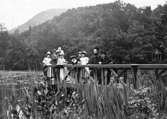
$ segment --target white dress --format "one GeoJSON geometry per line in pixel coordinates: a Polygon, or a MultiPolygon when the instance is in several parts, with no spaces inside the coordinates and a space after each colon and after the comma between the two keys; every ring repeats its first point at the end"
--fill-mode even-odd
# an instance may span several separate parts
{"type": "Polygon", "coordinates": [[[81,57],[80,60],[80,64],[83,65],[87,65],[89,61],[89,58],[87,57],[81,57]]]}
{"type": "MultiPolygon", "coordinates": [[[[89,58],[87,57],[81,57],[80,60],[80,64],[83,65],[87,65],[89,61],[89,58]]],[[[85,67],[85,72],[83,69],[82,74],[83,75],[87,77],[89,75],[90,71],[88,67],[85,67]]]]}
{"type": "MultiPolygon", "coordinates": [[[[60,68],[60,81],[63,81],[65,77],[66,72],[65,74],[65,68],[60,68]]],[[[64,58],[58,57],[57,61],[57,65],[63,65],[67,62],[66,61],[64,58]]]]}
{"type": "Polygon", "coordinates": [[[52,59],[49,57],[45,57],[42,62],[44,65],[45,66],[51,65],[51,63],[52,59]]]}
{"type": "MultiPolygon", "coordinates": [[[[48,66],[52,64],[51,63],[52,59],[49,57],[45,57],[42,62],[44,65],[44,66],[48,66]]],[[[47,77],[50,77],[51,78],[53,74],[52,69],[51,67],[48,67],[47,72],[47,77]]]]}

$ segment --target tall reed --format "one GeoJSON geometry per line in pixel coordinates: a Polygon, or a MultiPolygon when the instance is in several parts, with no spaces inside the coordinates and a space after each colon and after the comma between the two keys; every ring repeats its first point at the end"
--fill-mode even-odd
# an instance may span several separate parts
{"type": "Polygon", "coordinates": [[[121,87],[118,86],[114,84],[110,85],[99,85],[95,82],[92,81],[91,83],[80,86],[81,87],[80,90],[82,90],[83,97],[84,97],[86,101],[86,105],[89,116],[90,115],[96,118],[97,119],[125,119],[127,118],[125,112],[124,108],[125,109],[127,102],[127,94],[125,86],[124,87],[121,83],[121,87]]]}

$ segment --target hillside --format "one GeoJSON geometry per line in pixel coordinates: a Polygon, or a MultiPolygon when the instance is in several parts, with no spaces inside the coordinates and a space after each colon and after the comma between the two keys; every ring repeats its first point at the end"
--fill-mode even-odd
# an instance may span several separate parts
{"type": "Polygon", "coordinates": [[[149,7],[142,8],[138,8],[133,5],[117,1],[109,4],[103,4],[94,6],[86,7],[82,7],[68,10],[60,15],[46,22],[45,22],[19,34],[13,34],[11,40],[3,40],[11,38],[8,36],[1,36],[0,41],[0,45],[2,61],[7,65],[9,69],[29,69],[40,68],[42,59],[47,50],[51,50],[60,46],[64,49],[65,53],[65,57],[69,62],[69,57],[76,54],[81,50],[86,50],[88,53],[88,57],[92,57],[92,49],[95,47],[99,47],[101,51],[105,51],[114,63],[153,63],[158,62],[167,63],[167,48],[166,50],[167,44],[167,5],[159,6],[153,10],[149,7]],[[152,55],[157,52],[162,54],[161,59],[157,59],[157,56],[152,55]]]}
{"type": "MultiPolygon", "coordinates": [[[[74,9],[69,10],[59,16],[54,18],[51,20],[33,28],[25,33],[21,34],[22,38],[25,42],[25,43],[41,52],[45,52],[48,49],[52,49],[58,47],[60,44],[67,52],[67,56],[80,50],[86,50],[89,52],[93,47],[97,46],[104,50],[113,57],[119,62],[126,60],[125,62],[147,62],[150,58],[147,54],[145,58],[145,52],[150,52],[148,53],[154,52],[155,48],[160,47],[160,44],[164,41],[163,37],[160,41],[159,36],[155,33],[163,29],[158,27],[161,22],[159,18],[161,12],[165,11],[166,5],[159,7],[152,11],[150,7],[141,8],[137,8],[133,5],[117,1],[109,4],[105,4],[87,7],[82,7],[74,9]],[[159,40],[155,40],[155,44],[152,40],[158,38],[159,40]]],[[[165,28],[162,33],[166,31],[165,28]]],[[[161,27],[166,27],[164,25],[161,27]]]]}
{"type": "Polygon", "coordinates": [[[66,9],[51,9],[44,11],[36,15],[25,23],[21,25],[16,28],[12,29],[10,32],[12,33],[16,31],[20,32],[20,33],[25,31],[29,29],[30,26],[33,27],[43,23],[47,21],[52,19],[53,17],[61,15],[62,13],[66,11],[66,9]]]}

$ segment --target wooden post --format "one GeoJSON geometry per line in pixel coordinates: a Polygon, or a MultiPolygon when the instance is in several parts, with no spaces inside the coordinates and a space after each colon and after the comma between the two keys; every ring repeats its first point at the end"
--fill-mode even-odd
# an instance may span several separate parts
{"type": "Polygon", "coordinates": [[[108,85],[108,82],[110,82],[110,79],[107,79],[112,77],[111,76],[110,74],[110,77],[108,77],[109,70],[108,69],[104,69],[104,77],[105,85],[108,85]]]}
{"type": "Polygon", "coordinates": [[[57,82],[61,81],[60,80],[60,67],[58,67],[56,68],[56,72],[57,82]]]}
{"type": "Polygon", "coordinates": [[[99,83],[97,76],[97,69],[93,69],[93,77],[95,81],[99,83]]]}
{"type": "Polygon", "coordinates": [[[56,88],[57,86],[57,91],[60,91],[60,67],[58,67],[60,66],[56,67],[56,86],[57,84],[56,88]]]}
{"type": "Polygon", "coordinates": [[[127,69],[125,69],[124,72],[124,83],[127,83],[127,69]]]}
{"type": "Polygon", "coordinates": [[[136,65],[132,65],[133,75],[134,76],[133,81],[133,85],[134,89],[137,89],[137,74],[138,66],[136,65]]]}
{"type": "Polygon", "coordinates": [[[100,81],[101,79],[101,84],[104,85],[105,83],[104,79],[104,75],[103,72],[104,74],[103,68],[99,69],[101,70],[100,74],[101,72],[101,78],[100,81]]]}
{"type": "Polygon", "coordinates": [[[80,83],[81,73],[81,68],[79,66],[77,69],[77,79],[78,83],[80,83]]]}

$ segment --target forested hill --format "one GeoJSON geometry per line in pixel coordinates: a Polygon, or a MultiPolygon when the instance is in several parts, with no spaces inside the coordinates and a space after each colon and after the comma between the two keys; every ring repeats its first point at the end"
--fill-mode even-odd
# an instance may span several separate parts
{"type": "Polygon", "coordinates": [[[13,48],[18,50],[6,50],[7,55],[6,56],[5,64],[10,65],[14,68],[11,69],[17,69],[22,68],[22,65],[25,64],[23,69],[30,67],[34,68],[34,66],[40,63],[45,52],[50,49],[56,48],[61,45],[65,51],[66,57],[67,59],[71,54],[75,54],[78,51],[83,49],[90,52],[93,47],[98,46],[101,50],[105,50],[109,56],[113,59],[115,63],[150,63],[155,62],[152,58],[152,53],[157,50],[165,54],[166,51],[165,48],[167,45],[167,39],[166,35],[167,29],[167,21],[166,17],[167,13],[167,5],[159,6],[153,10],[149,7],[141,8],[137,8],[130,4],[123,3],[118,1],[108,4],[104,4],[95,6],[79,8],[75,9],[71,9],[59,16],[55,17],[51,20],[40,25],[29,29],[21,34],[15,34],[11,37],[21,43],[19,51],[17,46],[13,48]]]}
{"type": "Polygon", "coordinates": [[[43,23],[47,21],[52,19],[53,17],[61,15],[62,13],[66,11],[66,9],[51,9],[44,11],[39,13],[39,14],[36,15],[25,23],[11,30],[10,33],[18,32],[21,33],[29,29],[29,27],[33,27],[43,23]]]}

